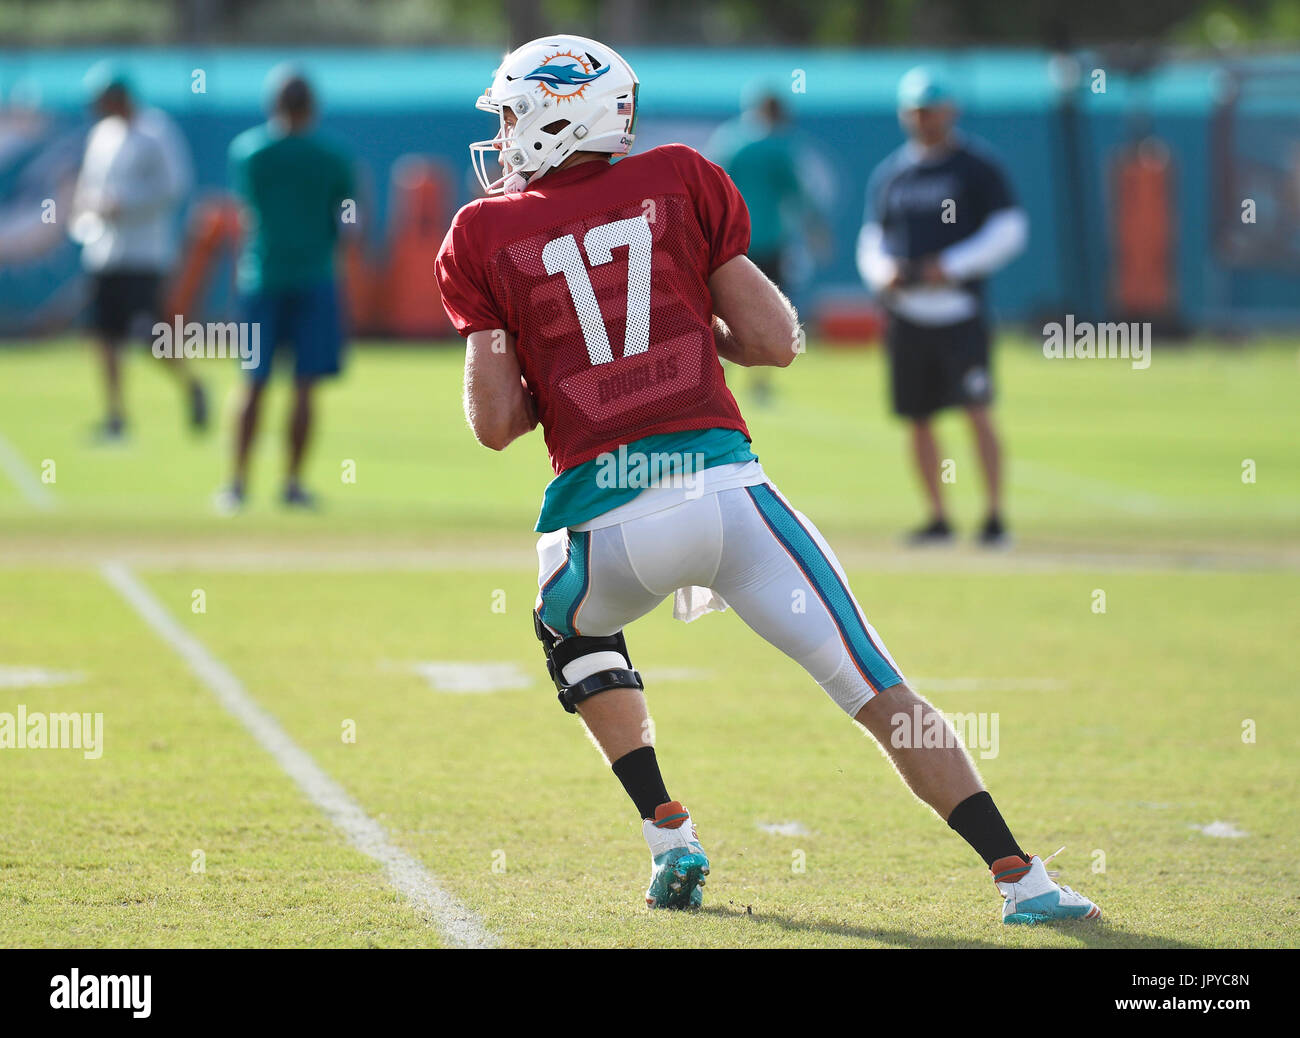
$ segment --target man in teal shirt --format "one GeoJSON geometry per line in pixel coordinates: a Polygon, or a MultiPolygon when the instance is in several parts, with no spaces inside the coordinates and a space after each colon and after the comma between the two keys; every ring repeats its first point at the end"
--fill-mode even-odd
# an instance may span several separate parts
{"type": "MultiPolygon", "coordinates": [[[[747,204],[751,220],[751,240],[748,256],[761,271],[788,295],[793,296],[791,262],[795,247],[805,235],[821,233],[822,217],[801,176],[801,157],[798,142],[790,130],[785,106],[773,90],[758,90],[740,117],[720,127],[709,144],[710,156],[726,170],[747,204]]],[[[756,370],[752,387],[761,403],[771,395],[766,369],[756,370]]]]}
{"type": "Polygon", "coordinates": [[[354,193],[352,163],[339,149],[313,132],[317,107],[310,83],[300,74],[279,69],[271,75],[269,122],[236,136],[228,151],[231,187],[245,207],[245,242],[236,267],[244,320],[259,330],[260,355],[250,371],[237,433],[233,479],[217,500],[221,511],[237,511],[245,501],[248,463],[276,347],[288,343],[295,354],[295,399],[289,427],[288,470],[282,498],[287,506],[310,507],[315,501],[301,486],[300,473],[312,426],[312,394],[317,381],[341,371],[343,330],[335,278],[335,250],[345,207],[354,193]]]}

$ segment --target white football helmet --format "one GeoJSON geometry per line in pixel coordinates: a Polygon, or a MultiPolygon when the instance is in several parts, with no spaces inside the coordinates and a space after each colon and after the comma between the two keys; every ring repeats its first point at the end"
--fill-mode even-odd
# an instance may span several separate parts
{"type": "Polygon", "coordinates": [[[508,54],[495,72],[491,87],[476,101],[476,108],[498,114],[500,125],[496,138],[470,144],[476,175],[488,195],[518,193],[579,150],[624,155],[630,150],[637,111],[638,80],[628,63],[612,49],[596,41],[577,36],[555,35],[533,41],[508,54]],[[507,129],[504,112],[508,108],[516,119],[513,128],[507,129]],[[501,171],[499,177],[488,165],[489,156],[501,171]]]}

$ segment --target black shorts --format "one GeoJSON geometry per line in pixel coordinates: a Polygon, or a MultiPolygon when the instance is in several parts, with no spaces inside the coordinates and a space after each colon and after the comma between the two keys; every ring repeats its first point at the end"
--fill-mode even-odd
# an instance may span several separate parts
{"type": "Polygon", "coordinates": [[[899,415],[910,418],[923,418],[948,407],[982,405],[991,402],[993,395],[990,360],[990,336],[987,322],[980,316],[953,325],[933,327],[918,325],[890,314],[886,331],[886,344],[890,360],[893,410],[899,415]]]}
{"type": "Polygon", "coordinates": [[[95,274],[92,279],[92,328],[110,342],[117,343],[129,336],[149,337],[153,325],[157,322],[161,307],[162,276],[155,272],[131,271],[117,271],[95,274]]]}

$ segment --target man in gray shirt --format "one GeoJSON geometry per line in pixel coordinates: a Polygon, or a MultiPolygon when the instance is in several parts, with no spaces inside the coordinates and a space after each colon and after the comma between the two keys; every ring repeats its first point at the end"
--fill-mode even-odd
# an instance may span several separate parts
{"type": "MultiPolygon", "coordinates": [[[[73,200],[72,237],[82,246],[82,264],[92,282],[92,323],[104,367],[108,411],[100,433],[105,440],[120,440],[125,433],[119,352],[123,342],[132,337],[144,337],[160,317],[163,286],[177,259],[176,211],[191,188],[192,172],[185,144],[171,120],[158,110],[138,107],[124,71],[102,62],[87,73],[86,84],[98,120],[89,133],[73,200]]],[[[177,356],[169,365],[182,380],[187,395],[190,423],[198,429],[207,425],[206,399],[199,381],[177,356]]]]}

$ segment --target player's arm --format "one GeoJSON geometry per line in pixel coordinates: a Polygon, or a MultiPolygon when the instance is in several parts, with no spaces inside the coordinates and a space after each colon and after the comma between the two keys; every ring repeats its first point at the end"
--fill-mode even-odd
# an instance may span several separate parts
{"type": "Polygon", "coordinates": [[[527,390],[515,350],[514,338],[501,329],[472,332],[467,339],[464,385],[464,408],[467,419],[478,441],[493,450],[501,450],[536,426],[538,421],[536,409],[531,393],[527,390]]]}
{"type": "Polygon", "coordinates": [[[797,314],[791,303],[769,279],[743,254],[729,260],[716,269],[709,279],[713,302],[715,340],[720,356],[742,366],[787,366],[793,361],[799,345],[799,327],[797,314]]]}
{"type": "Polygon", "coordinates": [[[1028,217],[1022,209],[1012,206],[991,213],[976,232],[946,249],[937,256],[937,263],[944,276],[951,281],[986,277],[1007,264],[1024,249],[1028,239],[1028,217]]]}
{"type": "Polygon", "coordinates": [[[874,294],[883,295],[895,292],[906,285],[915,281],[917,273],[913,265],[903,258],[890,255],[885,246],[885,224],[888,216],[885,190],[891,175],[892,163],[887,160],[874,170],[868,182],[863,223],[857,242],[855,257],[859,275],[874,294]]]}
{"type": "Polygon", "coordinates": [[[155,130],[163,161],[166,205],[174,205],[183,202],[194,188],[193,164],[187,143],[173,122],[159,113],[154,120],[155,130]]]}
{"type": "Polygon", "coordinates": [[[875,294],[896,291],[907,279],[903,266],[886,252],[884,246],[884,233],[881,224],[873,221],[864,224],[859,235],[856,251],[856,261],[860,276],[875,294]]]}
{"type": "Polygon", "coordinates": [[[980,162],[975,168],[971,192],[977,205],[986,215],[975,232],[941,252],[934,260],[934,280],[959,281],[987,277],[1007,264],[1024,249],[1028,238],[1028,221],[1026,213],[1016,202],[1009,182],[999,167],[989,162],[980,162]]]}
{"type": "Polygon", "coordinates": [[[88,136],[73,191],[72,209],[74,218],[84,213],[98,213],[100,198],[100,191],[92,182],[92,178],[89,174],[90,160],[98,139],[93,128],[88,136]]]}
{"type": "Polygon", "coordinates": [[[227,153],[227,180],[242,235],[246,237],[254,225],[253,210],[252,178],[249,167],[250,161],[242,146],[242,139],[238,137],[231,143],[227,153]]]}

